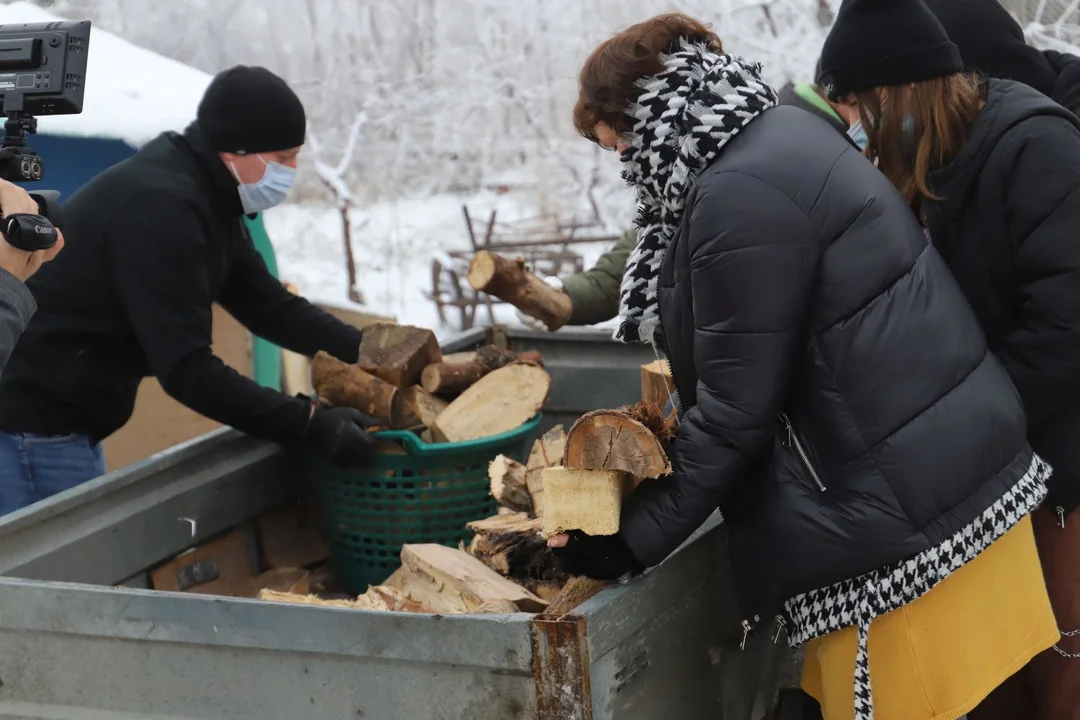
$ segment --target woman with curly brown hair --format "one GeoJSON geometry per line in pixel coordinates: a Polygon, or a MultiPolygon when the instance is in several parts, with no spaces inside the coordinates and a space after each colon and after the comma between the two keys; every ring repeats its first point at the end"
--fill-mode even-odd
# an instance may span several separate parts
{"type": "Polygon", "coordinates": [[[550,540],[569,572],[616,578],[663,561],[719,506],[728,528],[732,572],[747,632],[787,632],[793,645],[814,640],[824,691],[818,694],[826,718],[956,718],[974,706],[1007,674],[1058,638],[1041,579],[1028,514],[1045,496],[1046,465],[1029,449],[1020,398],[991,352],[956,283],[896,189],[839,132],[799,108],[776,106],[775,92],[760,78],[760,66],[724,52],[718,36],[685,15],[665,15],[630,27],[596,48],[582,69],[574,123],[581,134],[620,153],[625,177],[638,194],[637,240],[622,283],[618,340],[649,343],[669,361],[680,401],[678,435],[671,445],[672,475],[640,484],[625,503],[617,536],[597,537],[574,532],[550,540]],[[932,687],[919,687],[922,671],[949,669],[932,687]],[[1020,581],[1033,590],[1022,599],[1004,592],[1020,581]]]}
{"type": "MultiPolygon", "coordinates": [[[[1080,634],[1080,519],[1074,511],[1080,500],[1080,237],[1080,122],[1074,114],[1028,85],[964,71],[985,62],[987,54],[961,58],[946,31],[921,0],[885,3],[870,0],[847,0],[823,49],[823,79],[835,101],[842,101],[867,132],[867,155],[898,189],[927,228],[932,241],[953,272],[979,320],[990,346],[1019,390],[1027,417],[1030,444],[1054,468],[1047,501],[1032,517],[1046,584],[1059,625],[1068,636],[1080,634]]],[[[1029,668],[1008,684],[1020,696],[1019,682],[1030,686],[1026,694],[1042,718],[1080,718],[1080,644],[1072,637],[1035,659],[1029,668]]],[[[965,3],[972,24],[981,28],[986,20],[965,3]]],[[[1008,19],[1005,10],[994,6],[993,15],[1008,19]]],[[[988,36],[980,42],[990,45],[1002,39],[988,36]]]]}

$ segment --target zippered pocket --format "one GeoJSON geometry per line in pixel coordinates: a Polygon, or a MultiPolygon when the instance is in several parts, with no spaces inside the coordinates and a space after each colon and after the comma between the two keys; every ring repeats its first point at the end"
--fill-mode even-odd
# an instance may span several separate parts
{"type": "Polygon", "coordinates": [[[787,440],[785,447],[791,448],[797,456],[809,474],[820,491],[825,493],[826,487],[818,472],[814,467],[811,461],[803,443],[796,432],[788,415],[784,412],[780,412],[779,417],[785,428],[787,433],[787,440]]]}

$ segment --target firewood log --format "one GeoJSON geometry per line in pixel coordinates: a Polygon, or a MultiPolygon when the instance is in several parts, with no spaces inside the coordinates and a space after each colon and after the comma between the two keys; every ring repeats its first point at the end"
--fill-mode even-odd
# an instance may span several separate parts
{"type": "Polygon", "coordinates": [[[408,411],[405,401],[397,387],[360,369],[359,367],[342,362],[320,350],[312,362],[312,383],[317,394],[335,406],[356,408],[376,418],[388,428],[401,428],[408,419],[408,411]]]}
{"type": "Polygon", "coordinates": [[[671,471],[670,463],[657,435],[641,422],[625,410],[597,410],[584,415],[576,421],[567,434],[562,464],[566,468],[597,470],[620,470],[628,473],[638,480],[663,476],[671,471]]]}
{"type": "Polygon", "coordinates": [[[489,251],[482,250],[477,253],[470,264],[467,274],[468,281],[474,289],[485,292],[513,305],[529,316],[539,319],[549,330],[554,331],[566,324],[572,314],[572,302],[566,294],[551,287],[539,277],[525,269],[524,261],[520,259],[512,260],[489,251]]]}
{"type": "Polygon", "coordinates": [[[430,364],[442,361],[442,354],[436,335],[429,329],[389,323],[378,323],[364,329],[358,355],[357,367],[401,389],[417,384],[424,368],[430,364]]]}

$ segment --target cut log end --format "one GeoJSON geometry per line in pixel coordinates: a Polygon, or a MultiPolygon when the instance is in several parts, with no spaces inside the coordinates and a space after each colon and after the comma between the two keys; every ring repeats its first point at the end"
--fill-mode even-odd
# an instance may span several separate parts
{"type": "Polygon", "coordinates": [[[467,280],[472,288],[482,291],[490,284],[495,275],[497,267],[496,256],[492,253],[488,251],[479,251],[471,262],[467,271],[467,280]]]}
{"type": "Polygon", "coordinates": [[[567,434],[562,463],[566,468],[601,470],[621,470],[639,479],[660,477],[671,472],[669,461],[659,439],[652,431],[625,411],[615,410],[599,410],[582,415],[567,434]]]}

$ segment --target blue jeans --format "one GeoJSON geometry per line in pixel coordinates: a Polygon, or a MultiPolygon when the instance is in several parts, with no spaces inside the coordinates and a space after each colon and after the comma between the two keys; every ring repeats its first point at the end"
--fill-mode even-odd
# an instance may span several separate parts
{"type": "Polygon", "coordinates": [[[93,445],[85,435],[71,435],[53,436],[24,433],[12,433],[0,432],[0,517],[105,474],[104,454],[100,443],[93,445]]]}

